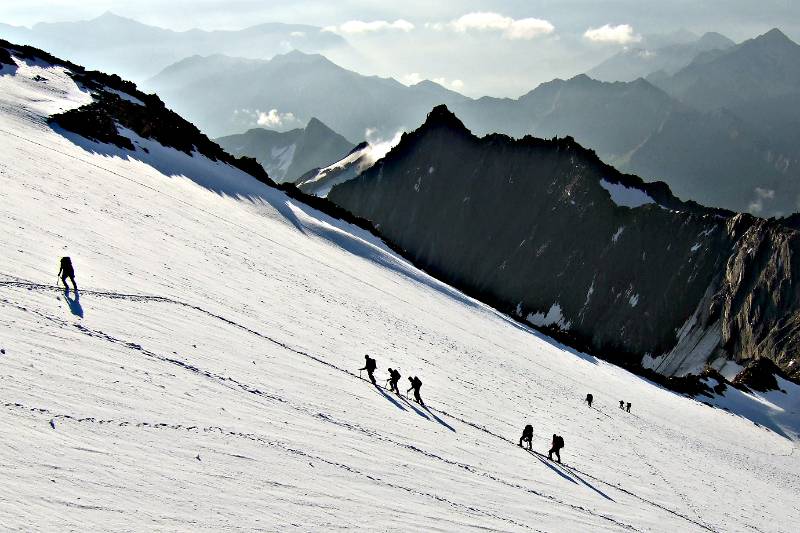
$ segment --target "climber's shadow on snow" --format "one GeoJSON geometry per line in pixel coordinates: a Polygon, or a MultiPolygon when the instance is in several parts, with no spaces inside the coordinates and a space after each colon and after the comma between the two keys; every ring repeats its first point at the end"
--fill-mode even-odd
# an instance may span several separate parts
{"type": "Polygon", "coordinates": [[[72,314],[80,318],[84,318],[84,310],[80,302],[80,293],[77,291],[70,291],[69,289],[65,289],[64,294],[64,298],[72,314]]]}
{"type": "Polygon", "coordinates": [[[407,399],[401,396],[402,397],[400,397],[404,404],[406,405],[419,416],[427,420],[430,420],[430,417],[429,417],[422,411],[415,406],[407,399]]]}
{"type": "Polygon", "coordinates": [[[453,432],[457,432],[456,431],[453,427],[448,424],[443,420],[436,415],[432,410],[425,406],[424,408],[427,413],[437,422],[449,430],[453,432]]]}
{"type": "Polygon", "coordinates": [[[402,411],[406,411],[403,405],[392,397],[391,395],[386,393],[380,386],[376,385],[374,387],[376,391],[382,395],[386,399],[402,411]]]}
{"type": "Polygon", "coordinates": [[[299,231],[305,235],[305,228],[288,205],[287,198],[283,193],[264,184],[242,171],[220,161],[213,161],[198,153],[191,155],[170,147],[165,147],[156,141],[140,137],[134,132],[118,125],[118,133],[132,142],[137,150],[133,151],[112,144],[95,142],[61,127],[56,124],[51,124],[52,130],[89,153],[101,155],[105,157],[141,162],[172,178],[185,178],[206,189],[223,196],[251,202],[255,206],[267,204],[273,208],[299,231]]]}
{"type": "Polygon", "coordinates": [[[575,472],[575,470],[560,463],[553,464],[544,454],[528,449],[528,453],[535,457],[542,463],[564,479],[576,484],[582,484],[596,493],[605,499],[616,503],[615,500],[591,484],[586,481],[575,472]]]}
{"type": "Polygon", "coordinates": [[[538,452],[534,451],[529,451],[527,452],[537,459],[543,464],[549,468],[554,472],[563,478],[573,483],[577,484],[577,482],[571,477],[561,470],[557,468],[551,463],[549,459],[545,458],[543,455],[538,452]]]}

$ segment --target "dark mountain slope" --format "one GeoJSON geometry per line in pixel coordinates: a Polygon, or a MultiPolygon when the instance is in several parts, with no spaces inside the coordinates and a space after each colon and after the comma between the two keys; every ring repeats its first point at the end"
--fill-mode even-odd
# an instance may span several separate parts
{"type": "Polygon", "coordinates": [[[784,347],[799,341],[797,326],[800,322],[799,282],[790,275],[800,265],[798,233],[773,223],[678,201],[663,184],[645,184],[638,178],[619,173],[569,138],[548,141],[529,137],[517,141],[499,134],[477,139],[448,110],[436,107],[422,127],[408,135],[386,157],[357,178],[333,188],[328,199],[375,224],[382,235],[419,264],[442,279],[530,323],[546,329],[621,364],[651,366],[668,375],[700,371],[707,362],[726,357],[742,361],[757,355],[767,356],[791,373],[784,347]],[[752,246],[764,253],[756,262],[746,259],[752,246]],[[784,296],[772,296],[769,289],[777,283],[784,296]],[[761,322],[756,326],[747,325],[756,316],[761,322]]]}

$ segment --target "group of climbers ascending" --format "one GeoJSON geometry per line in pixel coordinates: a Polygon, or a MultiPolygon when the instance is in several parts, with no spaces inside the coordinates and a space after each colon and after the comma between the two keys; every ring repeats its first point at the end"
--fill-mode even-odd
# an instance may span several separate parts
{"type": "MultiPolygon", "coordinates": [[[[68,290],[67,281],[69,279],[77,293],[74,268],[69,257],[62,257],[60,261],[60,267],[58,275],[63,283],[65,289],[68,290]]],[[[548,453],[548,458],[552,461],[554,453],[557,461],[561,464],[560,451],[564,446],[564,440],[562,436],[553,433],[551,448],[548,453]]],[[[368,355],[365,355],[365,366],[358,371],[366,371],[373,385],[378,386],[374,374],[377,368],[376,360],[368,355]]],[[[409,377],[410,387],[406,392],[414,391],[414,400],[421,405],[425,406],[420,394],[422,383],[417,376],[409,377]]],[[[398,369],[388,368],[389,376],[387,382],[390,391],[400,395],[398,385],[401,375],[398,369]]],[[[527,424],[524,429],[518,445],[522,447],[525,441],[528,445],[528,450],[532,451],[533,425],[527,424]]],[[[619,408],[630,412],[631,404],[620,400],[619,408]]],[[[590,393],[586,397],[587,404],[591,408],[594,396],[590,393]]]]}
{"type": "MultiPolygon", "coordinates": [[[[553,458],[553,454],[556,454],[557,462],[561,463],[560,451],[564,446],[564,441],[562,437],[553,433],[551,448],[548,453],[548,457],[551,461],[553,458]]],[[[525,426],[518,445],[523,448],[523,442],[527,442],[529,451],[532,451],[533,427],[529,424],[525,426]]]]}
{"type": "MultiPolygon", "coordinates": [[[[552,437],[551,447],[548,453],[548,458],[552,461],[554,453],[555,454],[557,462],[561,463],[560,451],[565,445],[563,437],[554,433],[552,437]]],[[[519,441],[519,446],[522,447],[524,442],[528,442],[528,450],[532,452],[533,427],[529,424],[524,427],[522,435],[519,441]]],[[[630,413],[631,403],[620,400],[619,405],[620,408],[630,413]]],[[[585,401],[591,409],[594,398],[592,394],[590,393],[586,395],[585,401]]]]}
{"type": "MultiPolygon", "coordinates": [[[[376,360],[368,355],[365,355],[365,366],[359,369],[360,372],[366,370],[369,378],[373,385],[378,386],[374,374],[377,368],[376,360]]],[[[422,383],[420,379],[416,376],[409,376],[410,387],[406,392],[414,391],[414,400],[421,405],[425,406],[420,394],[422,383]]],[[[401,375],[398,369],[388,368],[389,374],[387,381],[389,385],[390,391],[400,395],[398,385],[401,375]]]]}

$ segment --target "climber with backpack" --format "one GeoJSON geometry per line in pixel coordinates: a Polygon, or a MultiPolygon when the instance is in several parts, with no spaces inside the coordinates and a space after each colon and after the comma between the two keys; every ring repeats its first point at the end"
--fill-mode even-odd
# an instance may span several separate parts
{"type": "Polygon", "coordinates": [[[553,457],[551,456],[555,453],[558,463],[561,463],[560,453],[560,449],[564,448],[564,441],[562,437],[553,433],[552,446],[548,453],[548,458],[552,461],[553,457]]]}
{"type": "Polygon", "coordinates": [[[368,355],[365,355],[365,361],[366,359],[365,367],[359,369],[359,371],[366,370],[368,374],[369,378],[373,385],[377,385],[374,375],[374,371],[375,371],[377,367],[376,360],[368,355]]]}
{"type": "Polygon", "coordinates": [[[593,396],[590,392],[586,397],[586,401],[589,407],[591,408],[593,400],[593,396]]]}
{"type": "Polygon", "coordinates": [[[412,389],[414,392],[414,397],[415,401],[424,407],[425,405],[421,398],[420,391],[422,384],[421,380],[416,376],[412,377],[409,377],[409,379],[411,386],[407,391],[407,395],[412,389]]]}
{"type": "Polygon", "coordinates": [[[390,392],[394,392],[400,396],[400,393],[398,387],[398,383],[401,377],[401,375],[398,369],[394,369],[388,368],[390,377],[387,381],[390,387],[390,392]]]}
{"type": "Polygon", "coordinates": [[[519,446],[523,448],[523,442],[528,442],[528,450],[531,451],[532,449],[532,445],[533,429],[532,425],[528,424],[524,428],[522,435],[519,442],[519,446]]]}

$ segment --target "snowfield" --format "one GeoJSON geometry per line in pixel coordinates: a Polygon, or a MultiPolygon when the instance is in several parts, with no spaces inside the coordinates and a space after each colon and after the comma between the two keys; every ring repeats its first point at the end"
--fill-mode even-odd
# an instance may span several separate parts
{"type": "Polygon", "coordinates": [[[421,273],[369,235],[309,209],[232,168],[135,138],[141,148],[132,154],[51,129],[46,115],[83,104],[91,98],[58,68],[25,64],[0,72],[0,308],[0,525],[10,531],[319,531],[350,529],[373,531],[796,531],[800,518],[797,390],[756,397],[735,391],[732,401],[748,418],[674,394],[593,357],[562,346],[421,273]],[[389,367],[400,368],[404,392],[410,375],[419,375],[427,410],[358,378],[367,352],[377,358],[381,383],[389,367]],[[60,256],[72,256],[81,292],[66,294],[54,284],[60,256]],[[565,437],[564,466],[548,462],[546,455],[553,432],[565,437]],[[533,454],[518,448],[517,441],[526,422],[534,426],[533,454]],[[619,399],[632,402],[631,414],[617,408],[619,399]],[[582,402],[589,391],[595,396],[594,409],[582,402]]]}

